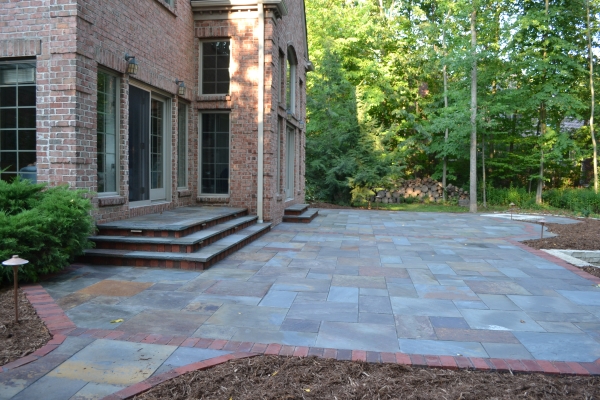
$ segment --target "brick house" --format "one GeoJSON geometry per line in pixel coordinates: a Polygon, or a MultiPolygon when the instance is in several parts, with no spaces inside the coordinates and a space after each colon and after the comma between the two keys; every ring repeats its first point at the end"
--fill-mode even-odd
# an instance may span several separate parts
{"type": "Polygon", "coordinates": [[[77,0],[4,0],[0,9],[0,162],[4,181],[20,174],[27,177],[37,174],[37,181],[92,190],[97,222],[109,222],[190,205],[224,205],[247,208],[261,220],[281,223],[284,208],[304,201],[305,89],[306,75],[313,67],[308,58],[303,0],[77,0]]]}

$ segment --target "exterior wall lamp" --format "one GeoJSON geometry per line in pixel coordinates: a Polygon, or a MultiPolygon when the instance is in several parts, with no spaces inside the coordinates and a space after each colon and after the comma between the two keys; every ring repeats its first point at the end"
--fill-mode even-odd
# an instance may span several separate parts
{"type": "Polygon", "coordinates": [[[186,87],[185,86],[184,81],[178,79],[177,78],[175,82],[178,86],[178,95],[181,96],[185,96],[186,91],[186,87]]]}
{"type": "Polygon", "coordinates": [[[136,75],[138,71],[138,64],[136,61],[135,56],[131,56],[127,53],[126,53],[124,58],[128,63],[126,71],[127,74],[132,75],[136,75]]]}

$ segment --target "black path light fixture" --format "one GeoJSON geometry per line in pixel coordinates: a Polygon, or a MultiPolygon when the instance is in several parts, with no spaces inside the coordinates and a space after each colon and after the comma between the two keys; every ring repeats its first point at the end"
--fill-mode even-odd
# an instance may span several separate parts
{"type": "Polygon", "coordinates": [[[185,96],[186,91],[186,87],[184,81],[182,80],[176,79],[175,83],[178,85],[178,95],[181,96],[185,96]]]}
{"type": "Polygon", "coordinates": [[[538,221],[541,225],[541,237],[539,238],[543,239],[544,227],[544,226],[546,222],[546,220],[542,218],[538,221]]]}
{"type": "Polygon", "coordinates": [[[127,53],[126,52],[125,57],[124,57],[128,64],[127,63],[127,68],[126,70],[127,74],[132,75],[136,75],[138,71],[138,64],[135,58],[135,56],[132,56],[127,53]]]}
{"type": "Polygon", "coordinates": [[[17,323],[19,322],[18,313],[18,293],[17,295],[18,287],[18,267],[26,264],[30,261],[19,258],[18,255],[13,255],[13,257],[1,263],[5,266],[13,268],[14,282],[14,294],[15,316],[15,322],[17,323]]]}

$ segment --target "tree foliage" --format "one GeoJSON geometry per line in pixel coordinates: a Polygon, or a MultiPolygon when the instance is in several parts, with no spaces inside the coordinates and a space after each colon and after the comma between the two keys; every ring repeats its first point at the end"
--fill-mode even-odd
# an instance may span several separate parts
{"type": "MultiPolygon", "coordinates": [[[[477,64],[477,117],[478,169],[484,159],[487,187],[521,187],[534,191],[539,180],[547,187],[566,187],[589,183],[593,177],[591,136],[588,124],[590,117],[589,56],[588,52],[586,0],[480,0],[476,1],[420,0],[306,0],[310,53],[317,70],[309,75],[307,87],[308,116],[307,133],[307,181],[315,196],[327,201],[348,202],[354,192],[364,196],[366,190],[383,187],[398,179],[430,176],[441,179],[444,157],[448,160],[448,183],[469,188],[471,75],[473,64],[477,64]],[[477,46],[471,49],[470,16],[476,11],[477,46]],[[448,76],[447,108],[444,104],[444,67],[448,76]]],[[[597,53],[599,1],[590,0],[590,28],[592,46],[597,53]]]]}

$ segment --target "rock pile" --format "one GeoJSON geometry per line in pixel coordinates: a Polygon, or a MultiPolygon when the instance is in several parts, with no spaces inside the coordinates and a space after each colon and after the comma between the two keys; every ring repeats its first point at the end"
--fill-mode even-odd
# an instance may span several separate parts
{"type": "MultiPolygon", "coordinates": [[[[371,202],[392,203],[403,203],[407,198],[417,199],[421,202],[427,201],[434,202],[441,202],[443,198],[443,192],[442,183],[429,178],[417,179],[403,181],[397,184],[396,187],[390,190],[382,190],[378,192],[376,196],[371,196],[371,202]]],[[[468,192],[451,184],[446,187],[447,200],[458,199],[460,201],[468,200],[469,196],[468,192]]]]}

